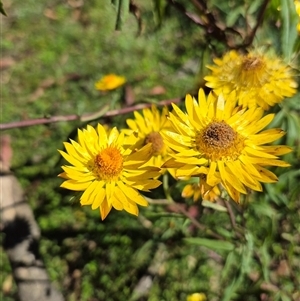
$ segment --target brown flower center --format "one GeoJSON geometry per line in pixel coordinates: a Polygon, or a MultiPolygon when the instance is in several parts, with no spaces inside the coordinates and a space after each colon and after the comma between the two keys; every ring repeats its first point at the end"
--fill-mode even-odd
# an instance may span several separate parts
{"type": "Polygon", "coordinates": [[[259,57],[251,57],[247,56],[243,58],[242,66],[244,71],[253,71],[262,69],[265,65],[264,61],[259,57]]]}
{"type": "Polygon", "coordinates": [[[213,121],[202,130],[197,133],[195,141],[197,149],[202,153],[203,153],[205,157],[214,161],[221,160],[235,160],[240,154],[244,146],[243,141],[245,139],[232,129],[226,122],[222,121],[213,121]]]}
{"type": "Polygon", "coordinates": [[[162,137],[160,133],[156,132],[151,132],[153,133],[148,134],[145,139],[145,145],[149,143],[152,143],[152,155],[156,156],[162,153],[162,152],[164,148],[164,142],[162,137]]]}
{"type": "Polygon", "coordinates": [[[118,149],[112,146],[109,147],[103,150],[98,154],[96,156],[94,162],[94,171],[98,176],[101,180],[105,180],[107,181],[112,180],[116,180],[120,174],[123,168],[123,157],[118,149]]]}
{"type": "Polygon", "coordinates": [[[239,84],[239,89],[250,92],[251,89],[256,88],[260,88],[269,81],[269,74],[266,69],[266,62],[261,57],[257,56],[249,56],[242,57],[242,62],[239,71],[236,75],[237,76],[236,80],[239,84]]]}

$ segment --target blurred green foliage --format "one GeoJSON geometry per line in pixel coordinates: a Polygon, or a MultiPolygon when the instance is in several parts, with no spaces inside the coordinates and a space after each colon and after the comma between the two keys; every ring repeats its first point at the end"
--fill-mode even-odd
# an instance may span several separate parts
{"type": "MultiPolygon", "coordinates": [[[[113,301],[144,300],[156,301],[185,300],[187,295],[194,292],[204,292],[210,301],[229,300],[257,301],[261,300],[284,301],[300,299],[300,256],[299,121],[299,93],[273,110],[278,114],[272,124],[288,131],[282,142],[294,147],[294,152],[284,158],[293,165],[287,169],[275,169],[280,181],[276,184],[265,185],[264,193],[248,195],[243,208],[229,203],[235,217],[234,224],[227,211],[202,206],[198,203],[182,200],[179,188],[170,180],[174,200],[184,206],[188,212],[194,212],[202,228],[197,228],[187,217],[177,212],[172,205],[152,205],[142,209],[138,218],[114,210],[103,223],[98,212],[79,205],[69,192],[59,188],[61,180],[57,178],[62,162],[56,149],[63,149],[62,142],[74,136],[74,129],[83,125],[76,121],[9,130],[14,152],[12,168],[21,182],[42,232],[40,251],[51,279],[68,300],[92,301],[101,300],[113,301]],[[151,279],[149,289],[142,294],[138,289],[143,279],[151,279]],[[212,233],[223,238],[218,240],[212,233]]],[[[8,17],[3,17],[2,59],[10,62],[9,68],[2,70],[2,123],[47,116],[79,114],[96,111],[113,98],[119,100],[113,104],[118,108],[122,107],[125,93],[123,89],[110,93],[100,93],[94,89],[94,82],[105,74],[115,73],[126,77],[133,94],[135,103],[150,102],[180,97],[197,91],[206,72],[205,65],[226,48],[225,44],[215,39],[206,40],[203,30],[165,1],[135,1],[140,14],[139,20],[129,13],[121,24],[121,31],[115,31],[118,6],[106,1],[15,1],[4,3],[8,17]],[[153,88],[162,87],[163,94],[154,95],[153,88]]],[[[299,40],[292,27],[296,21],[292,12],[292,1],[270,1],[263,25],[256,34],[253,45],[269,48],[285,56],[293,66],[298,66],[296,60],[299,53],[299,40]]],[[[218,8],[220,23],[246,31],[246,26],[255,24],[261,1],[210,1],[209,8],[218,8]]],[[[8,280],[11,270],[3,249],[0,250],[1,285],[8,280]]],[[[17,286],[13,285],[8,291],[2,291],[2,301],[15,300],[17,286]]],[[[101,122],[123,126],[127,115],[112,119],[106,118],[101,122]]],[[[192,4],[181,1],[181,5],[194,14],[199,13],[192,4]]],[[[154,198],[164,198],[162,190],[158,190],[154,198]]]]}

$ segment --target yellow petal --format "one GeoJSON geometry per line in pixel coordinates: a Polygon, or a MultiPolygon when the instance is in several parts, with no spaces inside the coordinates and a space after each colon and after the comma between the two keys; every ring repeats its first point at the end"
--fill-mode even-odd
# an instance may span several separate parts
{"type": "Polygon", "coordinates": [[[279,160],[268,159],[262,158],[257,158],[249,157],[248,160],[253,164],[257,164],[265,166],[274,166],[285,167],[289,167],[290,165],[289,163],[279,160]]]}
{"type": "Polygon", "coordinates": [[[196,174],[198,170],[198,168],[197,166],[189,165],[185,165],[177,169],[175,175],[176,173],[176,177],[189,177],[196,174]]]}
{"type": "Polygon", "coordinates": [[[185,198],[187,198],[191,197],[194,193],[193,185],[189,184],[187,185],[183,188],[181,196],[185,198]]]}
{"type": "Polygon", "coordinates": [[[106,182],[105,188],[106,194],[106,198],[109,205],[111,204],[111,200],[110,200],[113,195],[115,192],[115,187],[116,183],[113,181],[109,181],[111,182],[106,182]]]}
{"type": "Polygon", "coordinates": [[[99,122],[97,126],[98,138],[98,142],[99,146],[107,146],[107,134],[103,126],[102,126],[99,122]]]}
{"type": "Polygon", "coordinates": [[[123,203],[119,200],[118,199],[115,194],[111,199],[112,206],[117,210],[120,211],[124,209],[123,203]]]}
{"type": "Polygon", "coordinates": [[[273,145],[271,146],[264,146],[262,147],[264,151],[268,152],[268,153],[273,155],[278,156],[284,155],[293,151],[294,150],[290,147],[283,145],[273,145]]]}
{"type": "Polygon", "coordinates": [[[135,121],[131,119],[127,119],[126,122],[129,128],[135,131],[136,130],[138,129],[137,125],[135,121]]]}
{"type": "Polygon", "coordinates": [[[223,162],[222,161],[218,161],[218,167],[222,181],[222,183],[230,183],[233,187],[235,189],[238,191],[243,193],[246,194],[246,190],[244,186],[237,177],[236,177],[229,172],[225,167],[223,162]]]}
{"type": "Polygon", "coordinates": [[[260,174],[257,170],[248,156],[241,155],[239,158],[240,162],[242,163],[242,167],[243,169],[248,171],[251,175],[253,175],[258,178],[260,178],[260,174]]]}
{"type": "Polygon", "coordinates": [[[248,139],[249,138],[250,139],[258,145],[265,144],[272,142],[280,138],[285,135],[285,132],[283,130],[279,129],[270,129],[264,131],[259,134],[255,135],[249,135],[248,139]]]}
{"type": "Polygon", "coordinates": [[[241,165],[240,161],[235,161],[233,162],[227,162],[226,164],[231,171],[233,175],[239,175],[240,181],[246,186],[254,190],[258,191],[262,191],[262,187],[260,183],[247,172],[247,170],[244,170],[241,166],[241,165]]]}
{"type": "Polygon", "coordinates": [[[248,155],[258,157],[265,158],[276,159],[277,157],[268,153],[246,146],[243,151],[247,154],[244,154],[247,156],[248,153],[248,155]]]}
{"type": "Polygon", "coordinates": [[[215,115],[218,120],[223,120],[224,118],[225,101],[224,97],[221,93],[218,97],[216,107],[216,115],[215,115]]]}
{"type": "Polygon", "coordinates": [[[129,201],[127,201],[124,205],[124,210],[133,215],[138,216],[139,212],[139,210],[136,204],[129,201]]]}
{"type": "Polygon", "coordinates": [[[60,185],[60,187],[75,191],[82,191],[86,189],[90,185],[90,181],[86,182],[79,182],[71,180],[68,180],[64,182],[60,185]]]}
{"type": "Polygon", "coordinates": [[[98,183],[98,181],[92,181],[94,182],[90,182],[90,184],[87,188],[82,195],[80,199],[82,205],[89,205],[93,203],[93,199],[91,197],[92,193],[93,194],[96,187],[98,183]]]}
{"type": "Polygon", "coordinates": [[[123,185],[125,184],[121,181],[119,181],[118,180],[117,185],[120,189],[126,196],[128,199],[129,197],[129,199],[134,201],[135,197],[139,194],[136,190],[126,185],[123,185]]]}
{"type": "Polygon", "coordinates": [[[228,193],[233,200],[237,203],[241,202],[240,201],[240,192],[236,190],[228,183],[227,183],[226,187],[225,187],[228,193]]]}
{"type": "Polygon", "coordinates": [[[75,169],[72,169],[67,166],[62,166],[62,168],[66,173],[69,179],[75,180],[79,182],[83,182],[92,181],[95,179],[95,176],[89,172],[82,172],[75,169]]]}
{"type": "MultiPolygon", "coordinates": [[[[183,113],[179,107],[173,103],[172,102],[172,106],[176,114],[181,121],[182,122],[186,124],[188,124],[189,123],[187,114],[183,113]]],[[[170,116],[174,114],[170,113],[170,116]]]]}
{"type": "Polygon", "coordinates": [[[145,163],[151,158],[152,154],[152,148],[151,144],[147,144],[147,145],[143,147],[139,150],[135,152],[132,152],[126,159],[126,160],[123,165],[124,167],[131,168],[139,167],[145,163]]]}
{"type": "Polygon", "coordinates": [[[252,130],[250,134],[253,134],[258,132],[265,128],[267,125],[271,123],[271,122],[274,118],[275,114],[268,114],[261,119],[257,121],[257,119],[254,125],[252,126],[252,130]]]}
{"type": "Polygon", "coordinates": [[[217,163],[213,161],[214,162],[211,162],[209,170],[207,175],[207,179],[206,181],[208,185],[213,186],[211,187],[218,185],[216,184],[220,183],[220,181],[219,177],[216,176],[216,173],[217,163]]]}
{"type": "Polygon", "coordinates": [[[268,183],[273,183],[278,181],[278,179],[276,175],[270,171],[260,166],[259,168],[258,166],[258,171],[260,172],[261,178],[259,179],[261,182],[268,183]]]}
{"type": "Polygon", "coordinates": [[[105,199],[100,206],[100,212],[102,221],[103,220],[107,217],[108,213],[111,211],[112,205],[108,205],[107,200],[105,199]]]}
{"type": "Polygon", "coordinates": [[[59,152],[65,159],[66,160],[70,163],[75,166],[79,166],[80,167],[84,166],[83,163],[77,160],[73,157],[66,153],[62,151],[58,150],[59,152]]]}

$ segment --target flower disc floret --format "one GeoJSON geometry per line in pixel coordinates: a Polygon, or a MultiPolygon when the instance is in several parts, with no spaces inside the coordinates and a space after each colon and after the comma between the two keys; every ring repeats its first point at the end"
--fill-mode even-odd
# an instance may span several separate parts
{"type": "Polygon", "coordinates": [[[153,144],[152,145],[152,150],[153,156],[156,156],[162,153],[165,147],[162,136],[161,135],[159,132],[152,132],[146,136],[145,141],[145,145],[149,143],[153,144]]]}
{"type": "Polygon", "coordinates": [[[95,158],[94,171],[98,179],[109,181],[112,180],[117,180],[120,175],[123,168],[123,157],[118,149],[114,147],[111,146],[103,150],[98,154],[97,154],[95,158]]]}
{"type": "Polygon", "coordinates": [[[199,151],[203,152],[204,155],[212,160],[223,160],[237,158],[244,146],[243,141],[244,141],[244,137],[240,135],[229,126],[226,122],[222,121],[213,121],[203,129],[196,133],[195,140],[196,146],[199,151]]]}

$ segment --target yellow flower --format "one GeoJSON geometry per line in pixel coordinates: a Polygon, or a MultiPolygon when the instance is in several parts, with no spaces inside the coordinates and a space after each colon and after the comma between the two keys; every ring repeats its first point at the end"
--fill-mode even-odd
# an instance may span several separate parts
{"type": "Polygon", "coordinates": [[[95,87],[97,90],[104,91],[113,90],[123,85],[126,81],[125,77],[120,76],[113,74],[108,74],[95,83],[95,87]]]}
{"type": "Polygon", "coordinates": [[[99,208],[102,220],[107,216],[113,206],[117,210],[125,210],[131,214],[138,215],[138,209],[137,204],[144,206],[148,205],[147,201],[141,196],[137,190],[148,191],[159,186],[161,182],[155,179],[159,174],[159,169],[146,164],[151,156],[151,144],[135,151],[136,147],[132,145],[126,148],[124,146],[124,134],[118,132],[117,128],[113,128],[108,135],[103,126],[99,123],[96,129],[89,125],[83,130],[78,129],[78,142],[71,140],[64,143],[66,151],[59,151],[64,158],[72,165],[70,166],[62,166],[63,172],[59,176],[67,180],[60,185],[64,188],[75,191],[83,191],[80,200],[82,205],[91,205],[93,210],[99,208]]]}
{"type": "Polygon", "coordinates": [[[213,202],[217,200],[221,193],[217,185],[213,187],[207,184],[206,179],[206,175],[201,174],[199,177],[199,181],[194,183],[187,184],[183,189],[182,193],[182,197],[187,198],[191,198],[192,196],[194,201],[198,201],[200,197],[204,200],[207,200],[213,202]]]}
{"type": "Polygon", "coordinates": [[[170,150],[165,144],[162,137],[162,132],[166,131],[169,124],[167,117],[168,113],[168,110],[165,106],[163,109],[161,114],[154,104],[151,109],[147,108],[143,109],[143,115],[136,111],[135,110],[134,115],[135,119],[127,119],[126,122],[129,128],[122,131],[133,139],[132,144],[135,138],[137,147],[141,147],[149,143],[152,143],[152,156],[149,162],[149,165],[160,167],[166,160],[170,158],[170,150]]]}
{"type": "Polygon", "coordinates": [[[192,294],[187,297],[187,301],[206,301],[207,299],[206,300],[206,295],[203,293],[194,293],[192,294]]]}
{"type": "Polygon", "coordinates": [[[244,107],[249,107],[257,105],[267,111],[269,107],[281,102],[286,97],[291,97],[296,93],[297,83],[293,78],[294,74],[291,68],[283,63],[279,58],[273,57],[267,57],[266,55],[253,51],[244,56],[233,50],[224,55],[222,59],[214,59],[215,66],[207,66],[212,70],[212,74],[203,78],[207,81],[206,86],[213,88],[218,95],[222,93],[227,94],[236,91],[239,102],[244,107]]]}
{"type": "Polygon", "coordinates": [[[226,96],[226,100],[222,95],[216,96],[212,91],[206,99],[204,91],[199,89],[198,103],[191,95],[186,95],[185,104],[188,113],[184,113],[173,103],[175,114],[169,113],[169,119],[173,127],[171,131],[167,131],[163,134],[166,144],[176,152],[172,159],[168,160],[162,167],[177,168],[176,177],[186,177],[206,175],[206,182],[209,186],[213,187],[221,183],[234,201],[239,202],[241,192],[247,195],[247,187],[257,191],[263,191],[260,182],[267,183],[277,182],[277,177],[264,166],[275,166],[286,167],[290,165],[278,159],[278,156],[291,152],[290,147],[277,145],[266,145],[280,138],[286,133],[280,129],[270,129],[262,131],[274,118],[274,114],[270,114],[263,117],[264,111],[259,107],[253,107],[248,110],[235,106],[236,100],[234,93],[226,96]]]}

